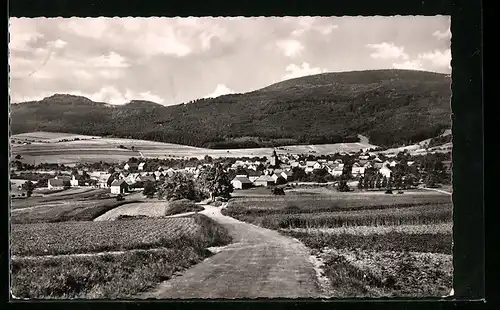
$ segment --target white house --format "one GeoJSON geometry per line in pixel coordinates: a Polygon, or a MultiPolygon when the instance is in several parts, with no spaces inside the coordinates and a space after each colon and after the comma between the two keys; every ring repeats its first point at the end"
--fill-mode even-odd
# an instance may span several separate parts
{"type": "Polygon", "coordinates": [[[274,179],[271,176],[267,175],[262,175],[253,182],[254,185],[257,186],[267,186],[271,185],[275,183],[274,179]]]}
{"type": "Polygon", "coordinates": [[[310,166],[308,166],[304,169],[305,173],[309,173],[313,172],[314,168],[310,166]]]}
{"type": "Polygon", "coordinates": [[[54,178],[55,179],[49,179],[48,182],[48,189],[62,189],[64,187],[64,183],[63,180],[54,178]]]}
{"type": "Polygon", "coordinates": [[[121,194],[126,192],[128,188],[128,184],[123,180],[114,180],[111,184],[111,193],[114,194],[121,194]]]}
{"type": "Polygon", "coordinates": [[[293,175],[293,172],[290,170],[286,170],[288,171],[283,171],[281,174],[282,177],[286,180],[287,180],[287,181],[291,179],[293,175]]]}
{"type": "Polygon", "coordinates": [[[110,179],[111,175],[111,174],[107,173],[109,174],[104,174],[100,175],[99,179],[98,180],[98,186],[101,188],[107,188],[108,186],[108,180],[110,179]]]}
{"type": "Polygon", "coordinates": [[[388,167],[384,165],[381,169],[380,167],[379,173],[388,178],[391,176],[392,171],[388,167]]]}
{"type": "Polygon", "coordinates": [[[142,163],[139,163],[138,168],[138,170],[144,170],[145,163],[144,162],[140,162],[142,163]]]}
{"type": "Polygon", "coordinates": [[[242,175],[237,175],[231,182],[231,183],[235,189],[243,189],[250,188],[252,185],[252,183],[246,176],[242,175]]]}
{"type": "Polygon", "coordinates": [[[397,162],[393,160],[393,161],[390,162],[390,166],[393,167],[395,167],[397,164],[397,162]]]}
{"type": "Polygon", "coordinates": [[[324,166],[319,162],[316,162],[313,166],[313,169],[320,169],[324,166]]]}
{"type": "Polygon", "coordinates": [[[70,185],[73,187],[75,187],[79,185],[79,178],[78,178],[74,175],[72,175],[72,177],[70,181],[70,185]]]}
{"type": "Polygon", "coordinates": [[[263,174],[259,171],[253,171],[253,170],[248,172],[248,179],[252,182],[253,182],[261,176],[263,174]]]}

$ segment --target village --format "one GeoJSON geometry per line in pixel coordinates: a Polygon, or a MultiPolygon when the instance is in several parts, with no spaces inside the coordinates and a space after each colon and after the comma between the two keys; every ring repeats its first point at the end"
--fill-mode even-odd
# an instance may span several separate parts
{"type": "Polygon", "coordinates": [[[203,170],[212,167],[218,163],[222,165],[224,171],[228,176],[234,189],[239,190],[255,187],[269,187],[290,184],[297,185],[331,185],[347,192],[350,188],[366,189],[405,188],[415,187],[421,184],[431,187],[437,187],[439,183],[449,183],[450,179],[451,161],[448,154],[431,154],[419,156],[410,156],[408,152],[401,152],[397,154],[385,154],[360,151],[356,153],[339,153],[324,156],[288,154],[278,154],[274,151],[268,158],[222,158],[212,159],[209,155],[201,160],[194,158],[179,159],[167,161],[154,158],[130,158],[127,162],[119,164],[102,163],[69,165],[41,164],[37,167],[21,163],[18,158],[12,162],[11,169],[12,198],[36,195],[36,189],[59,190],[75,187],[109,188],[112,194],[124,194],[128,192],[144,190],[144,184],[160,182],[178,172],[197,178],[203,170]]]}

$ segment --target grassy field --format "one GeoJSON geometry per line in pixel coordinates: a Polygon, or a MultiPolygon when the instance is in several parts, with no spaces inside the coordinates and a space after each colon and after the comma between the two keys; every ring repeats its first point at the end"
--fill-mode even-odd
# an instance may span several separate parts
{"type": "Polygon", "coordinates": [[[197,214],[188,218],[138,220],[134,219],[110,222],[83,222],[13,225],[12,246],[14,255],[33,255],[31,256],[14,256],[11,264],[12,274],[12,294],[19,298],[66,299],[71,298],[132,298],[138,294],[154,287],[162,281],[169,279],[173,274],[201,261],[211,255],[207,248],[213,246],[222,246],[232,241],[227,231],[206,216],[197,214]],[[93,255],[77,255],[83,253],[112,250],[129,250],[124,252],[97,253],[93,255]],[[49,253],[56,254],[75,254],[75,255],[41,256],[49,253]]]}
{"type": "Polygon", "coordinates": [[[11,254],[16,255],[53,255],[110,251],[121,251],[131,249],[140,249],[164,247],[169,247],[172,241],[184,238],[189,241],[193,236],[199,233],[200,226],[195,222],[194,218],[168,218],[164,219],[150,219],[126,220],[106,222],[87,222],[83,221],[77,222],[46,223],[28,224],[13,224],[11,231],[11,254]]]}
{"type": "MultiPolygon", "coordinates": [[[[215,157],[269,156],[274,148],[234,149],[227,150],[223,149],[215,150],[168,143],[129,139],[96,137],[95,138],[61,133],[36,132],[17,135],[11,137],[18,140],[29,139],[41,139],[45,142],[33,142],[28,145],[12,144],[12,156],[21,155],[26,163],[39,163],[43,162],[52,163],[63,163],[94,162],[99,161],[114,162],[126,160],[130,157],[142,155],[146,157],[194,157],[203,158],[206,154],[215,157]],[[61,139],[68,139],[76,137],[83,138],[76,141],[57,142],[61,139]],[[118,148],[121,144],[129,149],[133,146],[136,151],[118,148]]],[[[281,147],[281,152],[300,154],[313,152],[317,155],[346,151],[344,152],[357,151],[363,148],[375,147],[366,143],[340,143],[338,144],[310,145],[298,145],[281,147]]]]}
{"type": "Polygon", "coordinates": [[[310,188],[297,191],[287,191],[285,196],[273,196],[262,191],[258,195],[251,191],[239,191],[238,197],[232,199],[223,213],[253,224],[276,230],[299,240],[311,249],[312,253],[323,262],[324,275],[327,279],[326,292],[331,296],[340,297],[425,296],[442,296],[450,293],[452,281],[452,204],[450,195],[427,191],[407,191],[401,195],[386,195],[382,193],[338,193],[329,189],[310,188]]]}
{"type": "Polygon", "coordinates": [[[91,221],[109,211],[120,206],[132,203],[139,202],[132,197],[126,197],[124,201],[117,201],[115,198],[109,197],[109,189],[103,189],[75,190],[70,190],[54,193],[45,197],[32,197],[24,199],[13,199],[11,205],[11,222],[15,224],[73,221],[91,221]]]}

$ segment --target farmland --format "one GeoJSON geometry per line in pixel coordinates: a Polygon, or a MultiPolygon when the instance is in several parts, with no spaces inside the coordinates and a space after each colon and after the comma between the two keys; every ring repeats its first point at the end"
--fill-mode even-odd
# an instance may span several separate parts
{"type": "MultiPolygon", "coordinates": [[[[31,144],[12,144],[12,156],[21,155],[24,162],[29,163],[50,163],[71,164],[83,162],[96,162],[100,161],[113,162],[125,161],[134,156],[155,157],[163,158],[168,157],[193,157],[202,158],[206,155],[217,157],[269,156],[274,148],[230,149],[208,149],[175,144],[132,139],[112,138],[85,136],[78,136],[79,140],[71,140],[67,138],[69,134],[38,132],[15,135],[10,138],[16,141],[30,141],[37,137],[43,136],[50,137],[40,142],[31,142],[31,144]],[[122,145],[126,148],[118,148],[122,145]],[[69,141],[59,141],[65,139],[69,141]]],[[[293,154],[314,153],[318,155],[339,152],[357,151],[363,148],[370,148],[375,146],[365,143],[340,143],[336,144],[310,145],[297,145],[280,147],[281,151],[293,154]]]]}
{"type": "Polygon", "coordinates": [[[317,188],[309,191],[307,189],[286,191],[286,196],[267,196],[262,192],[258,195],[250,190],[245,197],[245,191],[240,191],[237,197],[232,199],[223,213],[249,223],[276,230],[285,235],[298,239],[308,247],[317,261],[321,262],[322,277],[327,278],[322,285],[327,295],[337,297],[428,296],[448,294],[451,288],[452,270],[452,205],[450,196],[435,192],[419,191],[407,191],[401,195],[386,195],[382,193],[357,192],[342,193],[323,188],[319,192],[317,188]]]}
{"type": "Polygon", "coordinates": [[[211,255],[207,247],[226,245],[231,239],[226,230],[204,215],[197,214],[187,218],[141,219],[131,219],[106,222],[86,221],[55,223],[12,224],[11,244],[12,254],[12,291],[14,296],[26,298],[128,298],[154,287],[174,274],[198,262],[211,255]]]}

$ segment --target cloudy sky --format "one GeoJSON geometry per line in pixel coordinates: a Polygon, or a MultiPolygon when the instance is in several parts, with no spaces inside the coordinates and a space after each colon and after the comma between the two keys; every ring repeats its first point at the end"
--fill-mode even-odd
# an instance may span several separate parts
{"type": "Polygon", "coordinates": [[[423,17],[400,16],[396,17],[339,17],[181,18],[11,18],[9,27],[10,35],[10,93],[12,102],[38,100],[56,93],[70,93],[113,104],[123,104],[133,100],[148,100],[167,105],[180,103],[203,97],[213,97],[233,92],[240,93],[254,90],[286,79],[325,72],[394,68],[421,70],[450,73],[450,18],[446,16],[423,17]]]}

